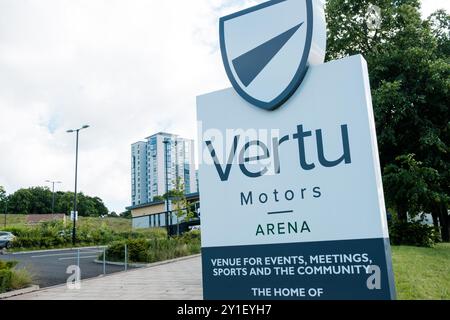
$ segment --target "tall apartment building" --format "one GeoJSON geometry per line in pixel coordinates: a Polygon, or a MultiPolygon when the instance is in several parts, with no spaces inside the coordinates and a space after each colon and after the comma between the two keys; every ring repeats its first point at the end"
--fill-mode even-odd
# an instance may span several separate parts
{"type": "Polygon", "coordinates": [[[195,168],[194,141],[189,139],[185,139],[173,134],[165,133],[161,132],[146,138],[146,141],[138,142],[132,144],[131,151],[131,178],[132,206],[153,202],[153,198],[158,195],[160,196],[166,193],[166,167],[167,169],[167,179],[168,189],[171,190],[175,188],[177,179],[184,184],[186,194],[197,192],[197,182],[195,168]]]}

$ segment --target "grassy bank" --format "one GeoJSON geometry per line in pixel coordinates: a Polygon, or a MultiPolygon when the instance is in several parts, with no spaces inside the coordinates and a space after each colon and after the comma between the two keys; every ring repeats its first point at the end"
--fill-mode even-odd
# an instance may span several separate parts
{"type": "Polygon", "coordinates": [[[401,246],[392,246],[392,252],[397,294],[398,300],[418,300],[441,299],[450,300],[450,243],[436,245],[434,248],[425,248],[401,246]]]}
{"type": "MultiPolygon", "coordinates": [[[[132,229],[131,223],[131,219],[119,218],[105,217],[107,218],[93,217],[79,217],[77,225],[81,227],[94,227],[100,224],[104,223],[108,227],[118,232],[126,232],[132,229]]],[[[27,226],[27,215],[11,214],[6,214],[6,224],[7,228],[13,227],[17,227],[19,228],[27,226]]],[[[4,222],[4,214],[0,214],[0,230],[4,228],[5,223],[4,222]]],[[[66,226],[68,226],[72,223],[68,217],[66,220],[66,226]]]]}

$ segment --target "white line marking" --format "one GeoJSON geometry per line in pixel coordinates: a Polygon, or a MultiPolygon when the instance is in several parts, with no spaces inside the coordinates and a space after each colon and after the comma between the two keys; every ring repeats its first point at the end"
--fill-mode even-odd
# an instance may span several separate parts
{"type": "MultiPolygon", "coordinates": [[[[79,248],[60,248],[58,249],[51,249],[43,250],[23,251],[13,252],[10,254],[15,255],[32,254],[36,254],[50,252],[72,251],[78,249],[79,248]]],[[[89,247],[79,247],[80,250],[91,249],[98,249],[107,247],[105,246],[91,246],[89,247]]]]}
{"type": "MultiPolygon", "coordinates": [[[[73,260],[78,258],[78,257],[68,257],[64,258],[60,258],[57,260],[73,260]]],[[[89,258],[96,258],[99,256],[80,256],[79,258],[82,259],[89,258]]]]}
{"type": "MultiPolygon", "coordinates": [[[[73,252],[69,253],[65,253],[55,254],[39,255],[35,256],[31,256],[31,258],[41,258],[57,256],[73,255],[77,255],[77,252],[73,252]]],[[[80,251],[80,255],[85,254],[89,254],[94,253],[94,251],[84,252],[80,251]]],[[[103,250],[101,251],[95,251],[102,254],[103,250]]]]}

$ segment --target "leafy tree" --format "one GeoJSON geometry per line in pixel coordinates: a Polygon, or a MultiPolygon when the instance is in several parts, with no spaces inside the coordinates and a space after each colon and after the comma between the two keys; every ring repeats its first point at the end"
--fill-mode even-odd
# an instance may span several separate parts
{"type": "Polygon", "coordinates": [[[7,197],[5,188],[2,186],[0,186],[0,210],[4,210],[2,209],[5,208],[7,197]]]}
{"type": "Polygon", "coordinates": [[[180,233],[179,227],[180,221],[183,222],[189,221],[194,217],[194,213],[191,209],[186,198],[185,193],[185,188],[183,183],[181,179],[177,179],[174,183],[175,183],[175,188],[169,191],[164,195],[164,199],[168,199],[172,202],[173,210],[177,218],[177,235],[181,234],[180,233]]]}
{"type": "Polygon", "coordinates": [[[129,210],[123,212],[119,215],[122,217],[127,219],[131,219],[132,217],[131,211],[129,210]]]}
{"type": "Polygon", "coordinates": [[[429,23],[434,36],[437,40],[438,47],[437,48],[440,56],[448,61],[450,58],[450,15],[444,10],[438,10],[429,17],[426,21],[429,23]]]}
{"type": "Polygon", "coordinates": [[[74,196],[73,192],[67,192],[58,191],[55,195],[55,212],[69,214],[73,209],[73,204],[74,196]]]}
{"type": "Polygon", "coordinates": [[[158,196],[154,196],[153,198],[153,202],[163,201],[165,200],[164,196],[156,195],[158,196]]]}
{"type": "Polygon", "coordinates": [[[435,169],[423,166],[421,162],[415,160],[414,154],[403,156],[399,156],[394,163],[387,165],[384,170],[385,184],[384,183],[385,192],[392,195],[388,199],[388,205],[397,209],[398,218],[403,221],[407,220],[407,215],[408,211],[412,215],[416,215],[428,209],[428,205],[436,200],[434,198],[440,196],[432,190],[437,188],[439,174],[435,169]]]}
{"type": "Polygon", "coordinates": [[[20,189],[15,192],[9,196],[9,201],[8,208],[11,213],[20,214],[29,214],[31,210],[33,198],[32,192],[28,189],[20,189]]]}
{"type": "Polygon", "coordinates": [[[406,220],[406,212],[413,215],[423,210],[432,214],[441,221],[443,239],[448,241],[448,218],[450,175],[450,112],[448,107],[450,82],[449,44],[449,16],[443,11],[439,11],[423,22],[420,15],[420,0],[362,0],[358,1],[342,0],[327,0],[328,44],[328,59],[334,59],[360,53],[364,56],[368,63],[376,122],[383,178],[387,203],[396,208],[400,217],[406,220]],[[369,28],[367,22],[367,11],[371,3],[381,8],[381,26],[374,31],[369,28]]]}
{"type": "MultiPolygon", "coordinates": [[[[9,208],[11,213],[22,214],[44,214],[52,212],[52,192],[46,187],[32,187],[27,189],[20,189],[11,195],[9,197],[9,208]]],[[[77,196],[77,209],[80,216],[99,216],[108,214],[108,210],[100,198],[87,196],[80,192],[77,196]]],[[[55,193],[55,212],[69,214],[73,209],[74,193],[59,191],[55,193]]]]}

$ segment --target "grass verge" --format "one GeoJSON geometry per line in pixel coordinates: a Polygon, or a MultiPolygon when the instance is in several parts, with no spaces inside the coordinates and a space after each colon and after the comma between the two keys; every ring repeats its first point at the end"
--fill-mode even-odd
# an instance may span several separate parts
{"type": "Polygon", "coordinates": [[[450,300],[450,243],[441,243],[432,248],[426,248],[403,246],[392,246],[392,253],[395,278],[398,300],[450,300]]]}

